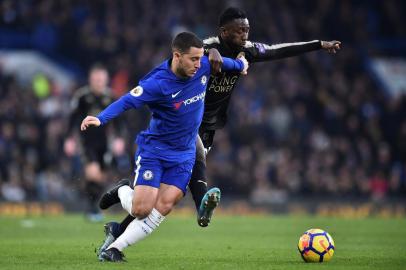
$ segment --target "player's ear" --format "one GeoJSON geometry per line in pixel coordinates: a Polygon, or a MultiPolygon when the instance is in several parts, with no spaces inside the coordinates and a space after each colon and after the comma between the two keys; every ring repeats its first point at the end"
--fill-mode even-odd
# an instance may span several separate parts
{"type": "Polygon", "coordinates": [[[179,59],[181,55],[182,54],[178,51],[177,50],[173,51],[173,58],[175,59],[179,59]]]}
{"type": "Polygon", "coordinates": [[[222,26],[219,28],[220,32],[221,35],[225,35],[227,31],[226,28],[227,27],[222,26]]]}

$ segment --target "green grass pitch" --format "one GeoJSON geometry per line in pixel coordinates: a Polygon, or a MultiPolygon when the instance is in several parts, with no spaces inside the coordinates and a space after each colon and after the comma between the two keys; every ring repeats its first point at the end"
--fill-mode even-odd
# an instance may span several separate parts
{"type": "MultiPolygon", "coordinates": [[[[358,219],[325,218],[309,216],[245,216],[235,217],[217,216],[208,228],[199,228],[192,216],[169,216],[157,231],[140,243],[125,250],[127,262],[122,264],[102,263],[97,261],[94,251],[104,238],[102,223],[94,224],[87,222],[79,215],[65,215],[54,217],[16,218],[8,217],[0,217],[0,269],[27,269],[32,270],[41,269],[144,269],[295,269],[406,269],[406,220],[401,218],[391,219],[380,219],[376,218],[358,219]],[[331,261],[319,264],[312,264],[303,262],[297,250],[297,243],[300,235],[306,230],[313,227],[319,227],[329,232],[336,241],[336,252],[331,261]]],[[[110,216],[109,219],[114,218],[118,219],[122,216],[110,216]]]]}

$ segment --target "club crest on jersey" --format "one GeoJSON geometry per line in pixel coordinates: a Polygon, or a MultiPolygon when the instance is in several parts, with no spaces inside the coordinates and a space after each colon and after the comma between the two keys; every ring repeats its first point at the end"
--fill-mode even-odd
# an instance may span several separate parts
{"type": "Polygon", "coordinates": [[[207,81],[207,78],[204,74],[201,78],[201,81],[202,85],[205,85],[207,81]]]}
{"type": "Polygon", "coordinates": [[[154,176],[152,171],[150,170],[146,170],[143,174],[143,179],[146,180],[151,180],[153,177],[154,176]]]}
{"type": "Polygon", "coordinates": [[[143,88],[140,86],[138,86],[136,87],[130,91],[130,94],[135,97],[137,97],[141,96],[143,92],[143,88]]]}

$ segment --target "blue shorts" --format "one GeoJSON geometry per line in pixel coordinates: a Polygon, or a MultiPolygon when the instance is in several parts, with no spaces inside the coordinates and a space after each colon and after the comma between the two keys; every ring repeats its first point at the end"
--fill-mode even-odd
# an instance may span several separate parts
{"type": "Polygon", "coordinates": [[[175,186],[182,190],[185,195],[186,193],[186,189],[190,179],[195,161],[195,158],[185,161],[180,163],[167,161],[152,157],[149,154],[142,151],[137,151],[135,158],[136,161],[134,182],[133,186],[140,185],[145,185],[154,187],[159,188],[161,183],[169,185],[175,186]]]}

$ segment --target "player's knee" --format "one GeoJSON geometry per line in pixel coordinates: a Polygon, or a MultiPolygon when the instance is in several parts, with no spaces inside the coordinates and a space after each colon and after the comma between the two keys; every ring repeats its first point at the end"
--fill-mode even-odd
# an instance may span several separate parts
{"type": "Polygon", "coordinates": [[[94,181],[100,181],[102,178],[102,173],[100,165],[96,162],[92,162],[88,164],[87,164],[85,168],[85,175],[86,179],[94,181]]]}
{"type": "Polygon", "coordinates": [[[175,202],[174,201],[164,200],[159,200],[156,205],[156,209],[163,215],[165,216],[170,213],[173,208],[175,204],[175,202]]]}
{"type": "Polygon", "coordinates": [[[144,205],[136,206],[138,205],[133,205],[131,212],[132,216],[133,216],[139,219],[143,219],[147,217],[151,212],[152,211],[152,207],[148,207],[144,205]]]}

